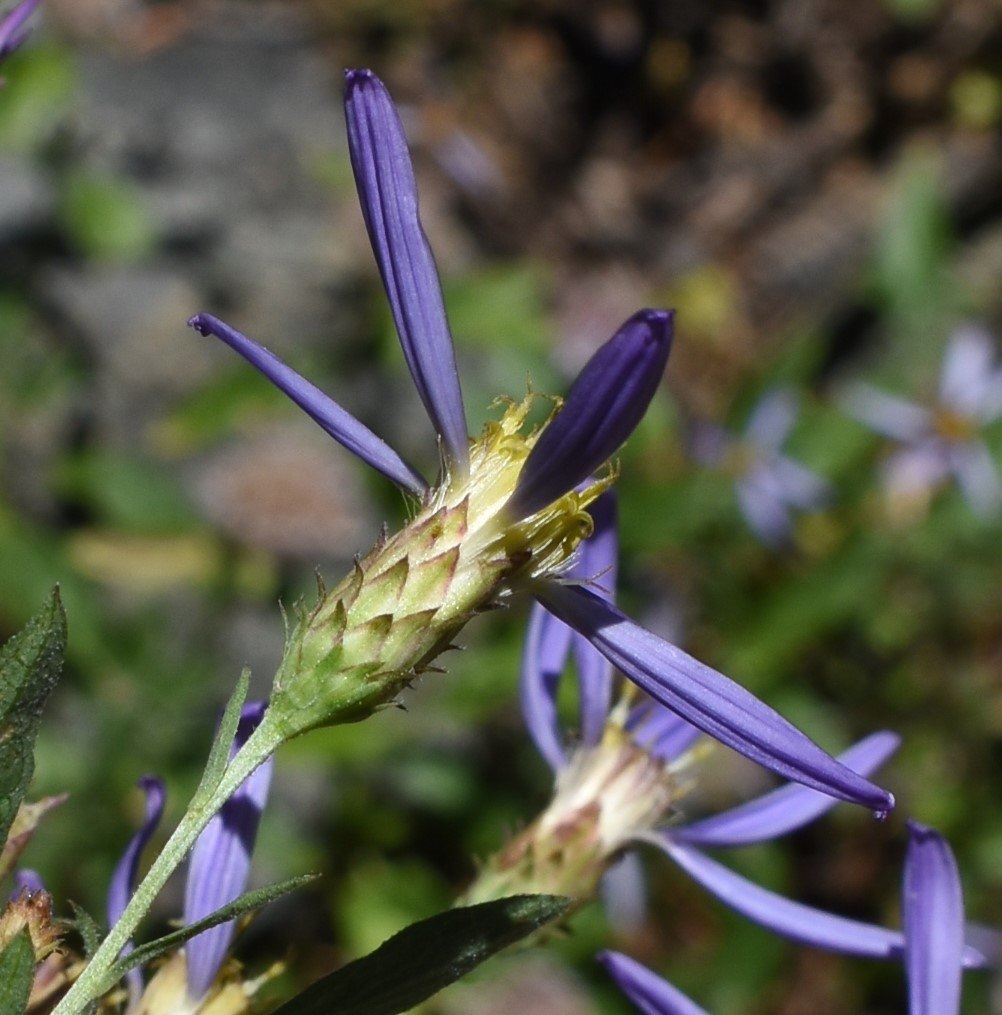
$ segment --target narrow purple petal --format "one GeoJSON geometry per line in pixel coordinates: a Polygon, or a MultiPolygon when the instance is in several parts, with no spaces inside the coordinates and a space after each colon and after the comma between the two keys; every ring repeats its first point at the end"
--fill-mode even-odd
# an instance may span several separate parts
{"type": "Polygon", "coordinates": [[[886,959],[901,957],[904,949],[904,936],[898,932],[827,913],[786,898],[753,883],[692,847],[675,842],[665,834],[648,840],[663,849],[686,873],[732,909],[778,934],[807,945],[857,956],[886,959]]]}
{"type": "Polygon", "coordinates": [[[625,996],[645,1015],[707,1015],[706,1011],[693,1002],[672,985],[638,962],[614,951],[602,951],[595,957],[604,966],[625,996]]]}
{"type": "Polygon", "coordinates": [[[21,28],[39,5],[40,0],[25,0],[8,12],[0,21],[0,59],[5,57],[23,43],[29,33],[21,28]]]}
{"type": "MultiPolygon", "coordinates": [[[[269,758],[247,778],[211,820],[196,842],[191,854],[185,892],[184,920],[187,925],[196,922],[237,898],[246,889],[252,852],[260,818],[266,801],[273,768],[273,759],[269,758]]],[[[227,953],[234,932],[234,920],[205,931],[191,939],[185,946],[187,966],[187,993],[195,1001],[202,997],[212,984],[227,953]]],[[[255,701],[244,706],[231,753],[231,757],[246,741],[263,716],[265,705],[255,701]]]]}
{"type": "Polygon", "coordinates": [[[190,319],[188,325],[203,335],[217,337],[241,355],[313,419],[324,431],[367,464],[381,473],[404,490],[420,498],[428,485],[396,452],[353,416],[267,349],[213,316],[199,313],[190,319]]]}
{"type": "Polygon", "coordinates": [[[647,700],[633,709],[627,723],[627,728],[636,742],[642,746],[653,756],[663,760],[677,759],[689,749],[702,734],[700,730],[658,702],[647,700]]]}
{"type": "Polygon", "coordinates": [[[950,466],[968,504],[975,513],[986,519],[997,515],[1002,507],[1002,483],[994,460],[984,443],[978,439],[950,448],[949,455],[950,466]]]}
{"type": "Polygon", "coordinates": [[[930,411],[906,399],[889,394],[863,382],[857,382],[849,386],[840,400],[840,407],[848,414],[876,432],[896,440],[906,442],[915,440],[929,431],[932,421],[930,411]]]}
{"type": "Polygon", "coordinates": [[[774,453],[778,452],[786,440],[798,415],[798,400],[791,390],[785,388],[770,390],[758,401],[751,413],[745,426],[744,437],[766,451],[774,453]]]}
{"type": "MultiPolygon", "coordinates": [[[[672,839],[701,847],[728,847],[748,845],[774,839],[800,828],[819,817],[837,803],[831,796],[797,784],[788,784],[758,798],[714,816],[679,828],[674,828],[668,833],[672,839]]],[[[901,738],[888,730],[872,734],[838,756],[837,760],[860,775],[870,775],[896,750],[901,738]]]]}
{"type": "Polygon", "coordinates": [[[956,863],[947,841],[936,831],[909,820],[909,842],[906,857],[902,899],[906,946],[906,965],[911,1015],[948,1015],[959,1012],[964,931],[962,892],[956,863]]]}
{"type": "Polygon", "coordinates": [[[835,760],[788,721],[735,682],[635,624],[613,606],[583,588],[551,582],[537,586],[536,595],[549,610],[588,639],[615,666],[646,693],[726,745],[779,774],[842,799],[885,813],[893,807],[893,797],[835,760]]]}
{"type": "Polygon", "coordinates": [[[952,335],[944,354],[940,377],[939,398],[941,404],[964,416],[977,417],[983,404],[987,384],[991,378],[994,355],[994,345],[989,335],[978,327],[969,325],[958,328],[952,335]]]}
{"type": "MultiPolygon", "coordinates": [[[[145,812],[142,824],[127,846],[113,872],[109,885],[107,901],[107,913],[109,926],[115,925],[129,901],[136,887],[141,854],[158,826],[162,816],[165,802],[165,789],[163,781],[153,776],[142,776],[137,784],[145,795],[145,812]]],[[[143,988],[141,969],[133,968],[125,976],[130,999],[138,998],[143,988]]],[[[125,955],[132,951],[133,946],[130,941],[123,948],[121,954],[125,955]]]]}
{"type": "Polygon", "coordinates": [[[44,890],[44,884],[37,871],[27,868],[19,868],[14,875],[14,887],[9,899],[14,899],[24,891],[32,895],[44,890]]]}
{"type": "MultiPolygon", "coordinates": [[[[608,490],[587,508],[594,522],[593,534],[582,543],[571,576],[589,581],[595,594],[609,602],[614,602],[617,575],[618,553],[617,512],[615,495],[608,490]]],[[[611,705],[613,677],[612,667],[604,657],[594,649],[587,639],[575,634],[573,641],[573,650],[578,673],[579,708],[582,742],[594,746],[601,740],[611,705]]]]}
{"type": "Polygon", "coordinates": [[[520,703],[527,728],[538,750],[554,771],[562,769],[567,759],[557,717],[556,697],[558,685],[566,663],[573,633],[568,627],[538,604],[532,604],[526,642],[523,653],[520,684],[520,703]]]}
{"type": "Polygon", "coordinates": [[[789,510],[777,495],[771,484],[763,484],[759,475],[752,475],[738,480],[735,484],[735,490],[741,513],[749,527],[761,541],[768,546],[779,548],[788,542],[792,531],[792,517],[789,510]]]}
{"type": "Polygon", "coordinates": [[[566,493],[606,462],[635,429],[659,386],[671,347],[673,311],[648,309],[636,313],[594,354],[576,378],[561,409],[543,431],[525,463],[507,508],[515,519],[527,517],[566,493]]]}
{"type": "Polygon", "coordinates": [[[454,351],[435,262],[419,218],[417,188],[404,132],[393,102],[381,81],[368,70],[349,70],[345,78],[345,107],[350,155],[364,218],[410,372],[437,433],[441,436],[449,464],[459,475],[466,476],[469,466],[468,433],[454,351]]]}
{"type": "Polygon", "coordinates": [[[645,920],[648,912],[647,883],[642,858],[636,850],[626,852],[608,868],[602,876],[600,884],[600,893],[607,922],[619,936],[638,932],[645,920]]]}

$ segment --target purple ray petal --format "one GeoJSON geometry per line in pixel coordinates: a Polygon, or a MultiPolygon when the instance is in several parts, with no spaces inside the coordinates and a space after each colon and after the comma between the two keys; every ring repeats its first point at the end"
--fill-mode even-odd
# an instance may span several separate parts
{"type": "MultiPolygon", "coordinates": [[[[673,828],[668,833],[672,839],[701,847],[728,847],[748,845],[774,839],[800,828],[822,815],[837,803],[831,796],[797,784],[788,784],[749,802],[712,817],[678,828],[673,828]]],[[[869,736],[838,756],[837,760],[860,775],[871,775],[900,745],[900,736],[884,730],[869,736]]]]}
{"type": "Polygon", "coordinates": [[[913,441],[929,431],[931,423],[931,415],[928,410],[908,400],[889,394],[861,381],[849,386],[840,400],[840,407],[847,413],[876,432],[899,441],[913,441]]]}
{"type": "Polygon", "coordinates": [[[948,1015],[959,1012],[964,931],[962,891],[955,860],[948,844],[937,832],[909,820],[909,843],[906,857],[902,899],[906,946],[906,961],[911,1015],[948,1015]]]}
{"type": "Polygon", "coordinates": [[[520,702],[527,729],[541,755],[555,771],[564,767],[567,759],[557,717],[556,698],[559,681],[564,669],[573,633],[568,627],[538,604],[533,604],[530,614],[526,642],[523,652],[520,685],[520,702]]]}
{"type": "Polygon", "coordinates": [[[653,756],[663,760],[677,759],[688,750],[702,734],[700,730],[658,702],[647,700],[633,709],[627,723],[627,728],[636,742],[642,746],[653,756]]]}
{"type": "Polygon", "coordinates": [[[793,392],[786,388],[769,391],[759,400],[753,409],[745,426],[744,437],[766,451],[777,453],[783,445],[796,419],[798,412],[798,400],[793,392]]]}
{"type": "Polygon", "coordinates": [[[971,440],[950,449],[949,454],[950,465],[967,502],[973,511],[983,518],[990,518],[998,514],[1002,506],[1002,483],[995,462],[982,440],[971,440]]]}
{"type": "Polygon", "coordinates": [[[28,30],[21,30],[24,24],[39,5],[40,0],[25,0],[8,12],[0,21],[0,59],[4,58],[23,43],[29,34],[28,30]]]}
{"type": "Polygon", "coordinates": [[[900,957],[904,949],[904,938],[901,933],[824,912],[786,898],[753,883],[692,847],[675,842],[666,836],[649,837],[649,841],[663,849],[690,876],[729,907],[780,935],[811,946],[858,956],[887,959],[900,957]]]}
{"type": "Polygon", "coordinates": [[[636,313],[588,361],[573,384],[559,413],[548,423],[525,462],[507,509],[515,520],[529,516],[566,493],[604,464],[619,448],[639,422],[659,386],[671,347],[673,312],[649,309],[636,313]]]}
{"type": "Polygon", "coordinates": [[[963,415],[971,417],[977,416],[983,403],[987,384],[991,376],[994,357],[994,345],[989,335],[978,327],[969,325],[958,328],[952,335],[944,354],[940,377],[939,398],[941,404],[963,415]]]}
{"type": "Polygon", "coordinates": [[[735,484],[735,490],[741,513],[749,527],[764,544],[771,547],[781,547],[788,542],[792,531],[792,517],[790,511],[776,495],[774,484],[763,483],[761,474],[757,473],[738,480],[735,484]]]}
{"type": "Polygon", "coordinates": [[[545,607],[584,636],[632,681],[652,697],[719,741],[783,776],[883,814],[893,807],[893,796],[837,762],[788,721],[736,683],[634,623],[616,608],[585,589],[552,582],[541,583],[534,591],[545,607]]]}
{"type": "Polygon", "coordinates": [[[637,851],[633,850],[625,853],[605,870],[600,883],[600,892],[606,919],[618,936],[638,932],[647,915],[647,881],[641,856],[637,851]]]}
{"type": "Polygon", "coordinates": [[[9,899],[13,900],[24,891],[32,895],[45,890],[43,881],[37,871],[27,868],[19,868],[14,874],[14,887],[9,899]]]}
{"type": "Polygon", "coordinates": [[[785,502],[803,510],[809,510],[821,506],[830,495],[829,485],[816,473],[794,460],[785,456],[777,456],[770,464],[771,479],[785,502]]]}
{"type": "Polygon", "coordinates": [[[204,336],[211,335],[220,339],[241,355],[312,418],[324,431],[366,463],[406,491],[419,498],[427,488],[427,483],[396,452],[353,416],[281,360],[275,354],[211,315],[200,313],[189,320],[188,325],[204,336]]]}
{"type": "MultiPolygon", "coordinates": [[[[595,594],[610,602],[614,601],[616,584],[618,555],[617,512],[615,495],[608,490],[587,508],[594,522],[593,534],[580,546],[579,556],[571,572],[572,577],[590,581],[595,594]]],[[[572,643],[578,674],[579,708],[582,742],[594,746],[601,740],[611,705],[613,676],[611,664],[584,638],[575,634],[572,643]]]]}
{"type": "MultiPolygon", "coordinates": [[[[211,820],[196,842],[191,854],[185,892],[184,919],[186,924],[194,923],[235,899],[244,891],[247,883],[253,846],[259,822],[267,797],[274,760],[269,758],[245,780],[211,820]]],[[[232,939],[235,921],[230,921],[203,932],[188,941],[185,947],[187,966],[187,994],[193,1001],[201,998],[210,987],[222,964],[232,939]]],[[[255,702],[244,705],[230,757],[245,743],[264,715],[265,703],[255,702]]]]}
{"type": "Polygon", "coordinates": [[[345,77],[345,106],[350,156],[366,226],[391,307],[405,357],[419,394],[440,437],[450,465],[462,477],[469,469],[468,434],[454,350],[433,255],[419,219],[417,189],[403,128],[390,96],[381,81],[368,70],[347,70],[345,77]]]}
{"type": "Polygon", "coordinates": [[[707,1015],[706,1011],[693,1002],[672,985],[658,976],[641,964],[620,953],[604,950],[596,956],[625,995],[644,1015],[707,1015]]]}
{"type": "MultiPolygon", "coordinates": [[[[141,855],[160,822],[163,813],[165,798],[165,789],[163,781],[156,777],[147,775],[140,778],[137,784],[145,795],[145,812],[142,824],[127,846],[113,872],[109,885],[107,900],[107,913],[109,926],[115,925],[129,901],[135,889],[141,855]]],[[[137,999],[144,988],[140,968],[133,968],[124,976],[131,1001],[137,999]]],[[[133,947],[130,941],[123,947],[121,955],[127,955],[133,947]]]]}

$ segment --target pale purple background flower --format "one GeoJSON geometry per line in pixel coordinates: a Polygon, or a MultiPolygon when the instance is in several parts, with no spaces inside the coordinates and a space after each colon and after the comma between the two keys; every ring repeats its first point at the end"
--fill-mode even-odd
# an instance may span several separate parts
{"type": "Polygon", "coordinates": [[[861,382],[851,385],[841,400],[842,408],[856,419],[899,444],[884,465],[885,485],[891,497],[906,504],[923,501],[953,476],[970,507],[983,518],[997,515],[1002,505],[1002,482],[996,465],[981,435],[985,427],[1002,416],[1002,369],[996,366],[995,350],[990,336],[981,329],[967,324],[952,333],[944,353],[936,398],[930,406],[922,405],[861,382]]]}
{"type": "Polygon", "coordinates": [[[699,462],[721,468],[733,475],[736,495],[741,512],[752,531],[768,546],[781,547],[788,543],[792,533],[794,512],[814,510],[824,505],[830,494],[828,484],[815,473],[781,452],[798,415],[797,398],[790,389],[771,389],[754,405],[741,435],[735,436],[715,424],[701,421],[694,425],[689,447],[693,456],[699,462]]]}
{"type": "MultiPolygon", "coordinates": [[[[345,103],[350,155],[364,216],[408,366],[438,437],[446,479],[461,478],[468,469],[468,434],[452,344],[435,263],[419,219],[416,185],[400,118],[382,82],[368,70],[353,70],[346,73],[345,103]]],[[[729,746],[782,775],[883,813],[893,806],[893,797],[830,757],[801,732],[737,684],[630,621],[600,595],[552,576],[539,580],[531,590],[549,611],[565,621],[645,692],[729,746]]],[[[648,308],[633,315],[584,367],[563,402],[527,457],[506,510],[512,524],[528,516],[574,488],[604,464],[635,428],[660,384],[672,341],[672,312],[648,308]]],[[[268,350],[211,315],[198,314],[188,323],[200,333],[220,338],[248,360],[335,439],[411,495],[421,498],[429,487],[423,477],[368,428],[268,350]]]]}

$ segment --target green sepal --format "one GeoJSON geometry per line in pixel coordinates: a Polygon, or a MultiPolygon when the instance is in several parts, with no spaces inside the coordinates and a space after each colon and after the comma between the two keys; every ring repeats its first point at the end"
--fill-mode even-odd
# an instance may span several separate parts
{"type": "Polygon", "coordinates": [[[257,909],[276,898],[296,890],[316,880],[320,875],[307,874],[293,877],[277,883],[247,892],[203,919],[153,941],[137,947],[111,965],[99,983],[96,993],[100,995],[111,989],[131,968],[144,964],[175,950],[186,941],[206,930],[257,909]]]}
{"type": "Polygon", "coordinates": [[[35,954],[27,928],[23,928],[10,942],[0,954],[0,1015],[24,1015],[27,1009],[35,972],[35,954]]]}
{"type": "Polygon", "coordinates": [[[42,709],[61,672],[66,644],[66,619],[57,587],[54,587],[48,602],[21,631],[10,638],[0,650],[0,843],[4,843],[34,771],[34,745],[40,724],[42,709]]]}
{"type": "Polygon", "coordinates": [[[273,1015],[327,1015],[335,1011],[340,1015],[395,1015],[409,1010],[457,980],[497,952],[518,941],[561,916],[571,901],[565,897],[546,895],[521,895],[446,911],[405,928],[368,955],[332,973],[280,1007],[273,1015]]]}

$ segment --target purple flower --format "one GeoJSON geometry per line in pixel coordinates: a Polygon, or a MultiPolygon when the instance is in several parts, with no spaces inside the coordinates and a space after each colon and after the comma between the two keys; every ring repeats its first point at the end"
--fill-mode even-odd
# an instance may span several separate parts
{"type": "Polygon", "coordinates": [[[40,0],[23,0],[0,19],[0,61],[6,57],[23,43],[29,34],[29,30],[22,27],[39,5],[40,0]]]}
{"type": "Polygon", "coordinates": [[[972,510],[983,518],[997,515],[1002,505],[1002,485],[997,468],[981,436],[983,429],[1002,415],[1002,369],[995,366],[994,346],[988,334],[973,326],[963,326],[952,334],[945,350],[936,398],[930,406],[921,405],[860,382],[850,386],[842,400],[843,409],[856,419],[901,445],[885,462],[885,485],[893,505],[907,509],[923,506],[938,488],[953,476],[972,510]]]}
{"type": "MultiPolygon", "coordinates": [[[[906,858],[902,897],[904,931],[902,935],[800,906],[804,917],[796,932],[788,935],[803,942],[866,957],[903,959],[907,973],[910,1015],[956,1015],[960,1008],[961,973],[964,968],[979,968],[994,963],[978,947],[965,943],[962,896],[956,865],[948,844],[937,832],[909,821],[909,842],[906,858]],[[813,920],[830,927],[833,920],[855,925],[860,936],[858,948],[851,932],[841,947],[835,937],[828,943],[818,941],[816,934],[803,934],[813,920]]],[[[646,1015],[706,1015],[705,1011],[670,984],[639,963],[619,953],[607,951],[597,956],[623,992],[646,1015]]],[[[738,880],[731,872],[729,880],[738,880]]]]}
{"type": "Polygon", "coordinates": [[[336,440],[421,502],[411,526],[377,547],[296,632],[271,698],[293,733],[325,724],[334,714],[363,718],[414,681],[475,613],[525,588],[655,699],[735,749],[787,777],[883,813],[893,806],[893,797],[834,760],[773,711],[735,683],[634,624],[596,592],[561,581],[589,523],[583,509],[612,482],[612,474],[593,479],[636,426],[660,384],[672,341],[672,312],[650,309],[634,314],[589,361],[541,431],[522,436],[529,401],[511,405],[500,422],[487,424],[483,436],[470,443],[447,320],[434,261],[419,219],[416,185],[400,120],[385,87],[370,71],[356,70],[346,75],[346,112],[350,153],[364,216],[406,360],[440,442],[443,471],[433,486],[369,429],[263,347],[209,314],[196,315],[189,324],[201,333],[218,337],[254,365],[336,440]],[[339,691],[343,673],[385,674],[385,680],[339,691]],[[301,702],[319,703],[307,715],[301,702]],[[360,601],[371,608],[369,614],[352,605],[360,601]]]}
{"type": "MultiPolygon", "coordinates": [[[[183,920],[185,924],[195,923],[238,897],[245,889],[249,874],[250,860],[261,814],[266,802],[274,762],[270,759],[251,774],[211,820],[192,848],[187,877],[183,920]]],[[[181,991],[193,1005],[207,994],[221,969],[234,932],[233,920],[205,931],[186,942],[183,982],[179,982],[176,965],[164,966],[146,990],[166,995],[181,991]]],[[[138,782],[146,795],[146,811],[144,821],[124,852],[113,874],[108,895],[108,924],[116,923],[135,889],[140,856],[162,817],[165,797],[163,781],[147,775],[138,782]]],[[[265,703],[257,702],[245,704],[230,753],[231,758],[246,741],[264,715],[265,703]]],[[[143,976],[137,967],[126,974],[131,1003],[143,993],[143,976]]]]}
{"type": "MultiPolygon", "coordinates": [[[[688,752],[702,730],[717,735],[698,701],[683,715],[665,703],[666,696],[640,698],[629,684],[619,702],[612,705],[613,672],[601,644],[591,643],[538,605],[532,613],[522,668],[521,700],[528,731],[557,776],[551,817],[538,824],[543,829],[553,826],[564,836],[577,820],[596,825],[595,846],[606,863],[630,843],[645,842],[655,845],[687,872],[737,910],[783,934],[841,950],[887,950],[900,944],[900,937],[838,917],[827,918],[740,879],[700,852],[700,847],[750,845],[782,836],[825,814],[836,803],[825,785],[789,784],[727,812],[689,824],[668,824],[696,763],[688,752]],[[572,652],[578,676],[579,743],[571,750],[557,719],[557,687],[572,652]]],[[[611,610],[616,518],[608,492],[594,503],[595,535],[584,543],[574,571],[580,577],[591,574],[602,587],[592,600],[611,610]]],[[[873,772],[898,745],[897,735],[884,732],[871,735],[842,754],[836,763],[859,778],[873,772]]],[[[644,631],[643,643],[650,656],[672,658],[680,651],[644,631]]],[[[640,651],[614,653],[634,667],[640,651]]],[[[756,755],[746,743],[745,755],[756,755]]],[[[537,845],[535,855],[546,855],[537,845]]]]}
{"type": "Polygon", "coordinates": [[[788,544],[793,528],[793,512],[816,509],[824,504],[829,494],[828,484],[813,472],[780,452],[798,415],[795,395],[789,389],[775,389],[766,393],[753,408],[741,436],[736,438],[720,427],[707,422],[699,422],[695,427],[692,438],[692,454],[700,462],[721,468],[733,475],[736,495],[741,512],[750,528],[768,546],[779,547],[788,544]]]}

